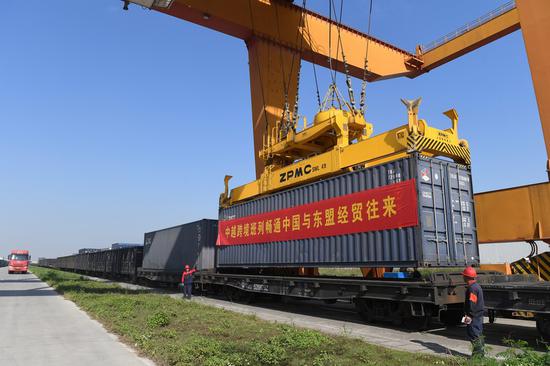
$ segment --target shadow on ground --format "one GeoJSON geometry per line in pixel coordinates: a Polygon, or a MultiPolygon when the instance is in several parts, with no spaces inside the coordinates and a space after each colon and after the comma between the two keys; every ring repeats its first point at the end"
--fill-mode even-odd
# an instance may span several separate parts
{"type": "Polygon", "coordinates": [[[411,340],[411,342],[419,344],[428,349],[429,349],[438,354],[443,354],[455,356],[460,357],[469,357],[470,355],[461,352],[455,351],[436,343],[432,342],[428,342],[417,340],[411,340]]]}
{"type": "Polygon", "coordinates": [[[152,293],[152,290],[138,290],[128,289],[117,287],[96,287],[83,285],[83,286],[76,283],[72,283],[70,284],[63,284],[55,286],[56,291],[60,293],[73,292],[84,292],[92,294],[117,294],[134,295],[152,293]]]}
{"type": "MultiPolygon", "coordinates": [[[[338,303],[331,305],[327,305],[320,301],[289,300],[285,302],[275,302],[271,299],[259,297],[249,305],[253,306],[282,311],[295,314],[320,317],[333,320],[344,321],[359,324],[366,324],[357,314],[353,305],[346,303],[338,303]]],[[[506,346],[504,339],[522,340],[527,341],[530,346],[539,351],[546,351],[546,344],[541,341],[541,337],[534,326],[528,326],[516,324],[499,324],[497,320],[494,324],[484,323],[484,333],[486,346],[506,346]]],[[[446,327],[441,324],[435,323],[428,329],[424,331],[413,330],[395,326],[389,323],[383,322],[375,322],[368,325],[392,329],[411,334],[418,333],[428,333],[441,336],[452,339],[461,340],[466,340],[466,331],[464,326],[450,327],[446,327]]],[[[434,352],[447,354],[451,351],[442,346],[439,352],[436,348],[437,344],[430,344],[430,342],[425,342],[424,346],[428,348],[433,347],[434,352]]],[[[228,301],[222,296],[209,296],[219,299],[228,301]]],[[[453,351],[454,355],[461,356],[465,355],[453,351]]]]}
{"type": "Polygon", "coordinates": [[[0,279],[0,284],[5,283],[24,283],[39,282],[43,282],[38,279],[33,277],[29,277],[29,278],[16,279],[12,279],[4,280],[0,279]]]}
{"type": "Polygon", "coordinates": [[[6,290],[0,289],[0,297],[31,297],[54,296],[59,295],[52,289],[48,286],[44,286],[42,287],[33,288],[29,289],[11,290],[6,290]]]}

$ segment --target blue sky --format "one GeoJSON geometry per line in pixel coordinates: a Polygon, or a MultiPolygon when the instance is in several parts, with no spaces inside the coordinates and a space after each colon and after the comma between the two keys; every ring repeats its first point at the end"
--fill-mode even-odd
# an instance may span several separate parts
{"type": "MultiPolygon", "coordinates": [[[[116,242],[142,242],[144,232],[217,215],[217,202],[225,174],[234,175],[233,186],[254,180],[247,52],[243,41],[136,6],[124,13],[120,0],[32,0],[6,2],[0,12],[0,153],[0,256],[17,247],[30,248],[35,257],[65,255],[83,247],[101,247],[116,242]]],[[[432,125],[445,128],[449,121],[440,113],[454,106],[460,114],[459,134],[470,141],[476,192],[543,181],[546,156],[532,84],[521,33],[517,32],[417,78],[384,81],[368,85],[367,116],[378,133],[406,123],[406,113],[398,98],[424,97],[419,114],[432,125]]],[[[375,0],[371,34],[413,52],[416,43],[427,43],[501,5],[505,0],[436,1],[375,0]]],[[[303,64],[299,110],[311,120],[317,106],[311,65],[303,64]]],[[[342,21],[365,32],[369,2],[347,0],[342,21]]],[[[321,94],[328,88],[329,71],[319,67],[321,94]]],[[[327,1],[309,1],[308,8],[327,14],[327,1]]],[[[353,80],[357,96],[361,81],[353,80]]],[[[345,78],[339,76],[341,90],[345,78]]]]}

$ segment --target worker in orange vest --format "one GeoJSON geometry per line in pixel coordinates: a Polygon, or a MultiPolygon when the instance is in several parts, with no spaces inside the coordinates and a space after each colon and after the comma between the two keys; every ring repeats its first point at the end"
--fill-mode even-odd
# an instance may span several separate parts
{"type": "Polygon", "coordinates": [[[193,279],[193,273],[196,272],[196,269],[190,269],[190,265],[185,265],[185,268],[182,274],[181,281],[181,282],[183,286],[183,298],[186,298],[191,299],[192,295],[193,279]]]}
{"type": "Polygon", "coordinates": [[[468,339],[472,344],[472,357],[484,357],[483,321],[484,311],[484,300],[483,291],[480,285],[476,282],[477,274],[473,267],[469,266],[462,271],[463,278],[466,284],[465,305],[465,315],[463,319],[464,324],[466,324],[466,331],[468,339]]]}

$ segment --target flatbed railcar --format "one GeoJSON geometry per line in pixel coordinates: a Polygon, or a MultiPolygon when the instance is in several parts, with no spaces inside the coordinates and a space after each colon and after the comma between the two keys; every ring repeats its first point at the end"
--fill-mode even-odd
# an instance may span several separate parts
{"type": "MultiPolygon", "coordinates": [[[[272,295],[313,300],[320,300],[330,303],[341,301],[353,302],[360,316],[368,322],[377,321],[391,321],[394,325],[411,324],[418,329],[425,328],[435,319],[449,326],[459,324],[462,316],[465,291],[465,286],[461,273],[434,273],[425,278],[401,279],[371,279],[318,276],[314,277],[292,276],[274,276],[201,271],[195,274],[195,289],[206,294],[223,292],[231,301],[249,301],[256,295],[272,295]]],[[[492,322],[498,316],[520,311],[534,314],[540,334],[550,339],[550,282],[538,281],[535,276],[519,275],[504,275],[494,272],[480,272],[479,281],[484,289],[486,308],[492,322]]]]}
{"type": "Polygon", "coordinates": [[[503,276],[497,281],[481,285],[484,291],[485,307],[488,313],[490,322],[494,322],[494,319],[499,316],[509,316],[513,314],[527,314],[534,317],[539,333],[550,340],[550,282],[546,281],[536,281],[536,276],[532,275],[513,275],[511,276],[503,276]]]}

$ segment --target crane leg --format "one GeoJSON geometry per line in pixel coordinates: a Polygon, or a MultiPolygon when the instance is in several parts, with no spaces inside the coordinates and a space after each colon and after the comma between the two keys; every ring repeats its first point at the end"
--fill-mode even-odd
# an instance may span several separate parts
{"type": "Polygon", "coordinates": [[[300,55],[286,48],[259,38],[253,37],[246,41],[249,55],[249,61],[254,139],[254,150],[256,166],[256,177],[259,178],[264,168],[264,162],[259,156],[259,152],[263,147],[264,135],[268,135],[276,124],[282,120],[284,109],[280,107],[285,105],[285,99],[292,107],[295,101],[298,69],[301,59],[300,55]]]}
{"type": "Polygon", "coordinates": [[[547,153],[546,169],[548,173],[548,178],[550,181],[550,71],[550,48],[543,46],[550,38],[550,2],[546,1],[539,1],[517,0],[516,4],[519,14],[520,22],[529,64],[536,96],[539,112],[547,153]]]}

